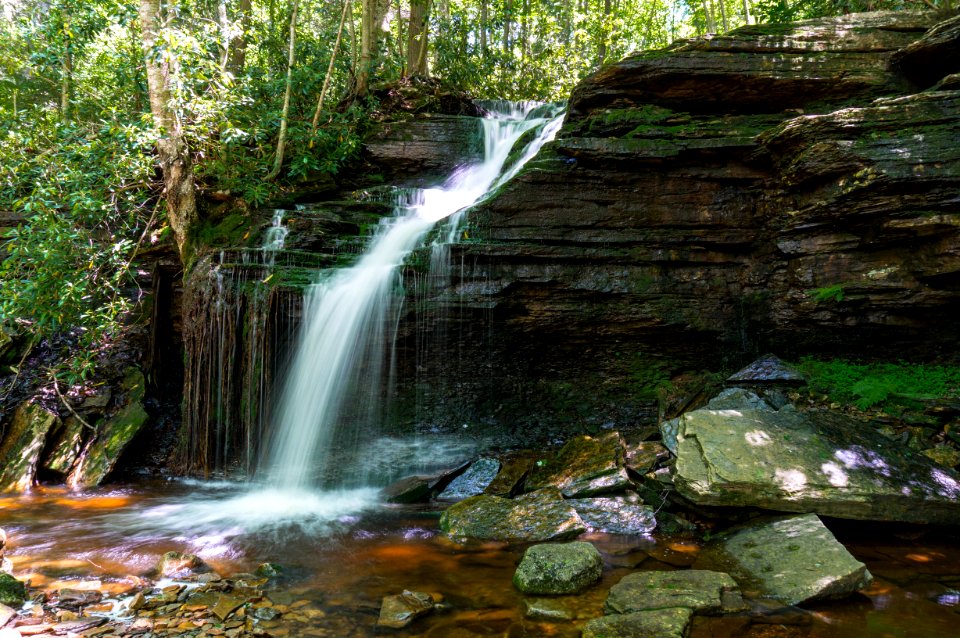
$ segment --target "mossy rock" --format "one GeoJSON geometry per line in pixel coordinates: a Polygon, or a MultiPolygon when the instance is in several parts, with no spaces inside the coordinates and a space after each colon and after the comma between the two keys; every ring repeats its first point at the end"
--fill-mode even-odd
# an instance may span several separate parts
{"type": "Polygon", "coordinates": [[[513,585],[524,594],[571,594],[579,592],[600,579],[603,569],[603,561],[599,552],[592,544],[584,542],[575,542],[564,544],[544,544],[531,546],[526,551],[513,577],[513,585]]]}
{"type": "Polygon", "coordinates": [[[622,615],[612,615],[592,620],[585,625],[582,632],[582,638],[685,638],[693,613],[689,608],[672,608],[652,611],[646,611],[622,615]]]}
{"type": "Polygon", "coordinates": [[[0,572],[0,604],[15,606],[21,605],[26,600],[26,591],[25,584],[9,574],[0,572]]]}
{"type": "Polygon", "coordinates": [[[527,490],[536,490],[548,487],[558,488],[566,498],[578,498],[613,492],[623,491],[631,485],[624,466],[624,446],[618,432],[611,432],[601,436],[593,437],[584,435],[573,438],[559,451],[555,458],[547,460],[528,477],[526,484],[527,490]]]}
{"type": "Polygon", "coordinates": [[[14,414],[0,448],[0,491],[25,491],[32,485],[36,472],[36,466],[44,446],[48,432],[59,422],[59,416],[48,411],[37,403],[27,402],[18,407],[14,414]]]}
{"type": "Polygon", "coordinates": [[[441,516],[439,524],[442,531],[453,537],[527,542],[571,539],[586,531],[586,526],[573,508],[564,501],[560,493],[554,489],[545,489],[525,495],[516,499],[508,499],[490,495],[481,495],[468,498],[448,508],[441,516]]]}

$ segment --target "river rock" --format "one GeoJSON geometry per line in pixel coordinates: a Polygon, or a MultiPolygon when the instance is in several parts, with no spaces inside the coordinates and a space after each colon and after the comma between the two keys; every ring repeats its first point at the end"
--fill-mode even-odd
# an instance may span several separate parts
{"type": "Polygon", "coordinates": [[[377,624],[378,627],[385,627],[393,629],[401,629],[407,626],[416,619],[432,611],[434,606],[434,600],[430,594],[421,592],[405,590],[399,595],[387,596],[383,599],[377,624]]]}
{"type": "Polygon", "coordinates": [[[960,476],[877,432],[866,423],[826,411],[799,412],[790,404],[777,412],[747,391],[735,390],[725,392],[705,407],[663,424],[664,441],[675,434],[677,459],[674,480],[677,492],[697,504],[764,508],[782,511],[809,512],[842,518],[948,524],[960,522],[960,476]]]}
{"type": "Polygon", "coordinates": [[[693,614],[691,610],[686,608],[671,608],[652,611],[646,611],[620,615],[611,615],[589,621],[583,628],[582,638],[685,638],[693,614]]]}
{"type": "Polygon", "coordinates": [[[568,499],[568,503],[573,506],[590,531],[615,534],[627,534],[634,535],[651,533],[656,527],[657,523],[654,511],[651,507],[645,506],[635,494],[631,496],[611,497],[601,497],[582,499],[568,499]]]}
{"type": "Polygon", "coordinates": [[[27,402],[20,405],[14,413],[11,421],[7,428],[0,447],[0,491],[25,491],[33,484],[36,472],[36,467],[45,443],[48,432],[60,421],[58,416],[34,402],[27,402]]]}
{"type": "Polygon", "coordinates": [[[161,558],[157,564],[156,571],[160,577],[171,578],[181,578],[192,575],[196,573],[209,572],[210,568],[204,561],[197,556],[193,554],[171,551],[165,553],[161,558]]]}
{"type": "Polygon", "coordinates": [[[544,489],[511,499],[488,495],[480,495],[468,498],[449,507],[440,517],[439,525],[441,530],[452,537],[459,537],[526,542],[561,540],[573,538],[586,531],[586,526],[573,507],[567,503],[557,489],[544,489]]]}
{"type": "Polygon", "coordinates": [[[411,476],[399,480],[386,487],[381,490],[381,496],[386,502],[401,504],[407,504],[420,502],[428,500],[432,492],[431,484],[436,480],[435,477],[411,476]]]}
{"type": "Polygon", "coordinates": [[[569,594],[578,593],[601,578],[603,567],[603,561],[599,552],[592,544],[584,542],[574,542],[565,544],[544,544],[531,546],[526,550],[513,578],[513,583],[521,592],[529,594],[569,594]]]}
{"type": "Polygon", "coordinates": [[[88,442],[68,477],[67,483],[73,487],[85,488],[97,486],[105,479],[119,459],[122,453],[147,421],[148,416],[142,404],[145,391],[145,382],[142,372],[136,368],[129,368],[120,384],[120,389],[124,394],[125,400],[116,412],[96,425],[96,433],[88,442]]]}
{"type": "Polygon", "coordinates": [[[726,384],[730,386],[744,386],[748,387],[763,386],[803,386],[806,382],[802,374],[794,368],[786,364],[773,354],[767,354],[732,375],[726,379],[726,384]]]}
{"type": "Polygon", "coordinates": [[[46,456],[42,464],[44,468],[61,474],[68,473],[79,457],[84,445],[84,437],[87,431],[81,420],[72,415],[65,419],[61,428],[57,429],[53,437],[53,448],[46,456]]]}
{"type": "Polygon", "coordinates": [[[624,444],[618,432],[610,432],[596,437],[582,435],[574,438],[567,442],[554,458],[547,459],[531,473],[526,482],[526,489],[531,491],[554,486],[567,498],[577,498],[625,490],[631,485],[624,466],[624,444]]]}
{"type": "Polygon", "coordinates": [[[694,566],[725,570],[735,578],[743,590],[755,592],[760,596],[795,605],[810,601],[845,597],[869,585],[873,578],[863,563],[856,560],[834,537],[815,514],[807,514],[761,521],[733,531],[711,542],[702,552],[694,566]]]}
{"type": "Polygon", "coordinates": [[[655,441],[646,441],[627,446],[626,450],[624,463],[626,468],[632,472],[641,476],[656,469],[662,463],[669,459],[671,455],[670,451],[662,443],[655,441]]]}
{"type": "Polygon", "coordinates": [[[0,572],[0,604],[8,605],[17,607],[23,603],[26,597],[26,593],[25,584],[7,573],[0,572]]]}
{"type": "Polygon", "coordinates": [[[605,612],[609,614],[627,614],[637,612],[682,607],[699,614],[714,614],[726,611],[739,611],[744,608],[737,584],[731,576],[725,573],[703,570],[638,572],[627,575],[611,588],[605,603],[605,612]]]}
{"type": "Polygon", "coordinates": [[[497,475],[484,491],[484,493],[499,496],[508,497],[516,493],[524,479],[536,463],[537,455],[531,451],[524,451],[510,454],[501,459],[501,467],[497,475]]]}
{"type": "Polygon", "coordinates": [[[497,459],[482,457],[473,462],[467,470],[457,477],[438,495],[438,499],[447,501],[460,500],[483,493],[495,478],[500,470],[501,464],[497,459]]]}

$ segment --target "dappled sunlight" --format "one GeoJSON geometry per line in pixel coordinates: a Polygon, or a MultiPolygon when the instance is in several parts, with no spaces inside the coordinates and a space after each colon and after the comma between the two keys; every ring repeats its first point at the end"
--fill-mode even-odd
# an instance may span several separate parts
{"type": "Polygon", "coordinates": [[[61,498],[53,500],[56,504],[75,509],[106,510],[119,509],[128,506],[131,502],[131,497],[124,495],[113,494],[105,496],[89,497],[61,498]]]}
{"type": "Polygon", "coordinates": [[[748,443],[753,446],[765,446],[771,444],[771,438],[766,432],[759,430],[754,430],[745,434],[745,438],[748,443]]]}
{"type": "Polygon", "coordinates": [[[863,468],[873,470],[885,477],[891,477],[891,469],[887,461],[874,451],[865,448],[861,446],[853,446],[848,449],[837,450],[833,455],[848,469],[856,469],[863,468]]]}
{"type": "Polygon", "coordinates": [[[827,477],[830,484],[836,487],[846,487],[849,483],[849,477],[840,466],[832,462],[827,462],[821,465],[821,470],[827,477]]]}
{"type": "Polygon", "coordinates": [[[797,469],[790,470],[776,469],[774,478],[782,490],[791,493],[802,491],[807,485],[808,480],[805,474],[797,469]]]}
{"type": "Polygon", "coordinates": [[[955,499],[960,498],[960,483],[941,469],[935,468],[931,470],[931,476],[937,487],[937,493],[942,496],[955,499]]]}

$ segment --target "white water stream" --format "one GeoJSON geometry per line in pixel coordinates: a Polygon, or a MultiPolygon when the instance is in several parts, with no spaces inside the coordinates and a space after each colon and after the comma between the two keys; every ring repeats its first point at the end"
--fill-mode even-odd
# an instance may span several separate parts
{"type": "MultiPolygon", "coordinates": [[[[388,478],[380,468],[371,470],[380,480],[369,480],[363,472],[343,472],[344,459],[354,460],[361,445],[371,447],[371,453],[390,465],[415,471],[424,461],[413,457],[427,455],[433,465],[455,461],[459,442],[379,439],[362,441],[359,436],[338,436],[336,455],[331,448],[337,428],[351,428],[342,418],[347,411],[356,414],[354,389],[374,388],[362,397],[374,396],[385,381],[383,372],[392,342],[391,327],[397,324],[399,269],[410,252],[422,245],[431,228],[448,218],[450,226],[441,236],[449,242],[458,238],[458,215],[515,175],[559,129],[563,117],[559,110],[517,104],[483,120],[484,161],[458,168],[442,187],[403,192],[393,217],[384,220],[355,265],[334,271],[306,291],[298,343],[275,415],[275,436],[256,482],[245,488],[235,484],[197,491],[190,499],[169,501],[113,518],[113,524],[134,536],[162,531],[177,534],[203,555],[217,555],[231,538],[255,532],[261,537],[293,528],[312,536],[324,535],[378,504],[378,485],[388,478]],[[327,471],[354,478],[320,486],[316,479],[327,471]],[[523,150],[510,155],[519,139],[529,131],[535,131],[523,150]]],[[[286,239],[281,211],[276,214],[263,246],[267,264],[286,239]]]]}

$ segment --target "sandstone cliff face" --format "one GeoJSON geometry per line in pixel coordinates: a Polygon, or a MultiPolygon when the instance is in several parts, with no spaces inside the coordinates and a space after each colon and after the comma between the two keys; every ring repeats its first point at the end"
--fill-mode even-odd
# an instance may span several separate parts
{"type": "Polygon", "coordinates": [[[715,367],[720,362],[771,349],[789,356],[825,350],[838,355],[919,357],[953,353],[958,340],[957,313],[960,308],[960,127],[959,94],[940,78],[956,71],[957,57],[941,56],[958,46],[957,18],[933,28],[939,19],[926,14],[878,13],[773,26],[749,26],[726,35],[681,42],[668,50],[632,56],[587,78],[572,94],[567,118],[555,144],[493,199],[470,215],[469,241],[454,247],[454,283],[434,296],[436,325],[459,335],[434,350],[454,346],[465,366],[421,356],[421,386],[436,391],[436,379],[455,378],[459,385],[434,395],[437,415],[473,396],[476,418],[497,420],[498,407],[509,406],[513,420],[540,420],[597,421],[597,413],[614,422],[642,417],[642,400],[660,373],[715,367]]]}

